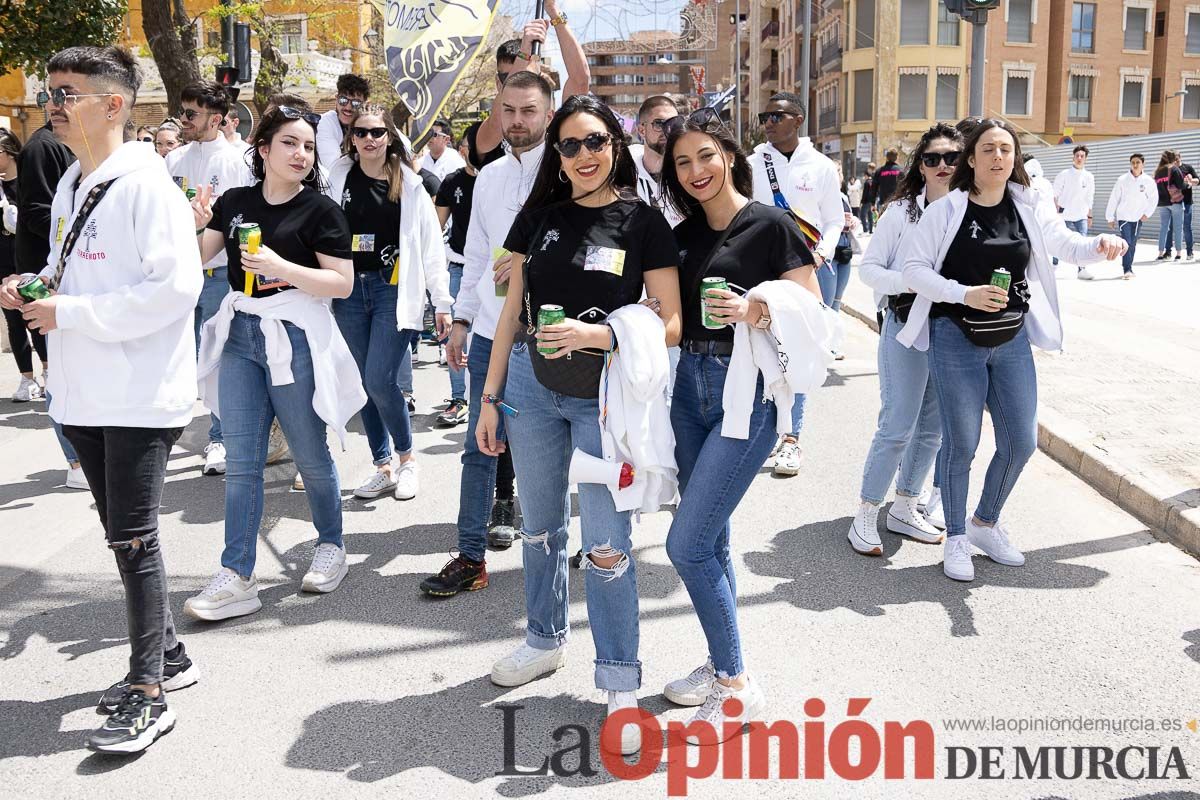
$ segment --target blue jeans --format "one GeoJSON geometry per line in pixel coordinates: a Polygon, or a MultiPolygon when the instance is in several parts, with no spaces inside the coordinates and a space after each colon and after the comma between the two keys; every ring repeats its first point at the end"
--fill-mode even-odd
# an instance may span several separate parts
{"type": "Polygon", "coordinates": [[[873,232],[874,222],[874,214],[873,203],[864,202],[859,210],[859,217],[863,228],[863,232],[868,234],[873,232]]]}
{"type": "MultiPolygon", "coordinates": [[[[478,449],[475,436],[481,403],[482,392],[486,379],[493,341],[477,334],[470,338],[467,369],[470,391],[467,428],[464,451],[461,459],[460,508],[457,522],[459,551],[463,556],[477,562],[485,559],[486,537],[496,482],[498,458],[486,455],[478,449]]],[[[499,437],[504,438],[505,417],[501,415],[499,437]]],[[[505,385],[500,385],[498,395],[505,396],[505,385]]]]}
{"type": "Polygon", "coordinates": [[[1192,228],[1193,218],[1193,203],[1185,203],[1183,207],[1183,217],[1182,221],[1184,242],[1186,247],[1187,254],[1191,257],[1194,253],[1194,237],[1192,228]]]}
{"type": "Polygon", "coordinates": [[[815,271],[817,276],[824,304],[837,311],[841,310],[843,296],[851,275],[851,262],[830,261],[815,271]]]}
{"type": "Polygon", "coordinates": [[[930,319],[929,368],[940,406],[944,440],[940,453],[943,502],[948,536],[965,534],[966,510],[970,468],[979,443],[984,407],[990,411],[997,447],[986,473],[983,490],[974,516],[989,526],[998,522],[1003,507],[1022,470],[1037,447],[1036,409],[1037,405],[1036,372],[1027,333],[1023,328],[1014,339],[994,349],[973,345],[953,321],[946,317],[930,319]]]}
{"type": "MultiPolygon", "coordinates": [[[[1086,217],[1081,220],[1064,220],[1064,223],[1068,229],[1086,236],[1088,231],[1088,221],[1086,217]]],[[[1052,257],[1052,263],[1056,266],[1059,262],[1057,257],[1052,257]]],[[[1077,268],[1082,270],[1082,267],[1077,268]]]]}
{"type": "MultiPolygon", "coordinates": [[[[449,372],[451,391],[451,399],[466,400],[466,375],[464,370],[458,369],[453,365],[449,365],[449,372]]],[[[460,288],[463,271],[463,264],[451,262],[448,267],[449,275],[449,290],[452,297],[456,299],[460,288]]]]}
{"type": "Polygon", "coordinates": [[[1171,240],[1173,236],[1174,251],[1180,254],[1183,250],[1183,221],[1184,211],[1182,202],[1159,207],[1160,225],[1158,240],[1158,247],[1160,252],[1167,252],[1170,248],[1171,240]]]}
{"type": "Polygon", "coordinates": [[[1136,246],[1140,229],[1141,221],[1119,221],[1119,228],[1120,234],[1127,244],[1128,248],[1122,259],[1123,272],[1127,274],[1132,272],[1132,267],[1134,260],[1136,246]]]}
{"type": "MultiPolygon", "coordinates": [[[[769,455],[776,437],[776,405],[754,401],[747,440],[727,438],[720,435],[724,415],[722,398],[729,357],[681,353],[671,407],[681,498],[667,537],[666,551],[687,589],[707,641],[709,655],[720,677],[733,677],[744,671],[736,613],[736,580],[730,550],[730,517],[769,455]]],[[[760,376],[755,396],[760,398],[763,388],[760,376]]]]}
{"type": "MultiPolygon", "coordinates": [[[[66,460],[70,464],[75,464],[79,463],[79,458],[75,449],[63,433],[63,429],[61,424],[51,418],[52,426],[66,460]]],[[[48,391],[46,394],[46,405],[48,409],[51,402],[51,396],[48,391]]]]}
{"type": "Polygon", "coordinates": [[[278,418],[303,481],[319,543],[332,543],[342,547],[342,510],[338,475],[326,441],[326,425],[313,408],[315,387],[313,365],[305,332],[289,323],[284,323],[292,349],[293,384],[272,386],[259,316],[236,312],[220,361],[219,401],[227,449],[225,520],[225,546],[220,563],[246,578],[254,572],[257,538],[263,512],[264,492],[263,479],[271,422],[278,418]]]}
{"type": "MultiPolygon", "coordinates": [[[[198,356],[200,343],[200,332],[202,325],[218,311],[225,296],[230,290],[227,274],[227,267],[213,268],[211,277],[205,270],[201,292],[198,298],[194,316],[194,330],[198,356]]],[[[210,414],[210,429],[208,435],[209,442],[223,443],[221,423],[217,416],[210,414]]]]}
{"type": "Polygon", "coordinates": [[[884,501],[891,481],[895,478],[897,494],[916,497],[920,494],[941,442],[941,423],[936,395],[929,378],[929,364],[927,353],[900,345],[894,338],[903,326],[890,309],[886,314],[878,352],[881,404],[877,428],[865,463],[860,495],[863,500],[878,505],[884,501]]]}
{"type": "MultiPolygon", "coordinates": [[[[567,543],[571,503],[567,475],[569,463],[576,448],[592,456],[602,456],[598,399],[582,399],[552,392],[537,381],[530,358],[539,357],[522,342],[513,347],[509,361],[506,401],[521,412],[507,419],[508,435],[513,445],[513,464],[521,490],[523,558],[527,615],[527,644],[546,651],[562,645],[568,637],[569,577],[567,543]]],[[[641,686],[641,664],[638,659],[639,631],[636,568],[632,553],[630,512],[618,512],[608,486],[584,482],[578,486],[583,549],[589,554],[584,562],[587,612],[596,653],[594,679],[597,689],[633,692],[641,686]],[[599,567],[591,557],[620,557],[610,568],[599,567]]]]}

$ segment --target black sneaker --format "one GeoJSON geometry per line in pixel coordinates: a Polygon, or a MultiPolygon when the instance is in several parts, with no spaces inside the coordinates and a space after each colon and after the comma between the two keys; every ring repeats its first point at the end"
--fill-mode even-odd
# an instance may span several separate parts
{"type": "Polygon", "coordinates": [[[416,405],[414,396],[412,393],[404,392],[403,394],[406,402],[407,408],[410,414],[416,413],[416,405]]]}
{"type": "Polygon", "coordinates": [[[487,587],[489,581],[486,569],[486,561],[472,562],[460,554],[444,566],[439,573],[422,581],[419,588],[426,594],[436,597],[451,597],[462,591],[476,591],[487,587]]]}
{"type": "Polygon", "coordinates": [[[569,559],[569,565],[571,569],[582,569],[583,563],[583,552],[581,548],[576,554],[569,559]]]}
{"type": "Polygon", "coordinates": [[[515,509],[513,500],[501,500],[497,499],[494,503],[488,528],[487,537],[488,546],[498,550],[508,549],[513,543],[517,535],[515,524],[515,509]]]}
{"type": "Polygon", "coordinates": [[[173,728],[176,720],[174,712],[168,708],[164,692],[157,698],[150,698],[142,690],[134,689],[124,695],[115,711],[109,716],[105,723],[88,737],[86,746],[95,752],[118,754],[130,754],[143,751],[161,736],[173,728]]]}
{"type": "Polygon", "coordinates": [[[452,427],[467,422],[468,418],[468,403],[462,399],[452,399],[443,412],[439,413],[436,419],[437,426],[452,427]]]}
{"type": "MultiPolygon", "coordinates": [[[[183,643],[179,642],[174,651],[164,652],[163,681],[160,687],[165,691],[173,691],[195,684],[200,678],[199,670],[187,655],[183,643]]],[[[127,675],[124,679],[116,683],[104,692],[97,705],[97,712],[106,715],[114,714],[124,697],[129,691],[131,675],[127,675]]]]}

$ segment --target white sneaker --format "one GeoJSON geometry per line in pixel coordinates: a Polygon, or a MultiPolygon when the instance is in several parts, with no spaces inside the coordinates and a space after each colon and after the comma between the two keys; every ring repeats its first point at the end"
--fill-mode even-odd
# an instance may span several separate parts
{"type": "Polygon", "coordinates": [[[494,663],[491,672],[491,681],[498,686],[511,687],[523,685],[543,675],[551,673],[565,665],[566,657],[565,644],[550,650],[536,649],[523,642],[513,653],[494,663]]]}
{"type": "Polygon", "coordinates": [[[1079,267],[1077,274],[1078,279],[1083,280],[1093,280],[1094,278],[1093,274],[1089,271],[1087,267],[1079,267]]]}
{"type": "Polygon", "coordinates": [[[297,472],[297,473],[294,477],[291,489],[292,492],[305,492],[305,485],[301,474],[297,472]]]}
{"type": "Polygon", "coordinates": [[[856,552],[866,555],[882,556],[882,545],[878,532],[877,521],[880,510],[879,506],[866,502],[861,502],[847,534],[847,538],[856,552]]]}
{"type": "Polygon", "coordinates": [[[971,544],[965,535],[945,536],[943,569],[946,576],[956,581],[972,581],[974,577],[971,544]]]}
{"type": "Polygon", "coordinates": [[[207,621],[216,621],[256,613],[262,605],[258,597],[258,586],[253,574],[248,580],[244,580],[231,569],[223,567],[200,593],[184,602],[184,612],[197,619],[207,621]]]}
{"type": "Polygon", "coordinates": [[[395,488],[396,484],[394,473],[390,473],[382,469],[378,469],[370,478],[354,490],[354,496],[364,499],[373,499],[391,491],[395,488]]]}
{"type": "Polygon", "coordinates": [[[205,464],[202,471],[204,475],[217,475],[226,473],[226,451],[223,444],[219,442],[210,442],[205,448],[205,464]]]}
{"type": "Polygon", "coordinates": [[[269,435],[268,447],[266,459],[265,463],[269,465],[276,463],[286,457],[289,451],[289,446],[277,418],[272,423],[269,435]]]}
{"type": "Polygon", "coordinates": [[[923,514],[925,514],[930,500],[936,488],[930,486],[923,489],[917,500],[917,509],[923,514]]]}
{"type": "Polygon", "coordinates": [[[42,390],[36,380],[22,376],[18,387],[14,392],[12,396],[13,402],[28,402],[40,399],[42,396],[42,390]]]}
{"type": "Polygon", "coordinates": [[[398,500],[409,500],[415,498],[419,488],[418,465],[416,460],[400,463],[394,473],[395,481],[394,497],[398,500]]]}
{"type": "Polygon", "coordinates": [[[1006,532],[1000,524],[991,527],[976,525],[973,520],[969,519],[966,525],[966,537],[973,545],[981,550],[992,560],[1005,566],[1023,566],[1025,562],[1024,555],[1010,543],[1006,532]]]}
{"type": "Polygon", "coordinates": [[[942,542],[943,534],[924,517],[917,508],[917,498],[897,494],[889,509],[886,521],[886,527],[889,532],[907,536],[921,542],[934,544],[942,542]]]}
{"type": "Polygon", "coordinates": [[[348,571],[345,549],[331,543],[321,543],[316,547],[310,567],[302,580],[302,591],[324,593],[329,593],[338,588],[348,571]]]}
{"type": "MultiPolygon", "coordinates": [[[[621,728],[620,737],[620,755],[627,756],[636,753],[641,749],[642,739],[642,728],[640,724],[625,723],[621,728]]],[[[630,691],[618,691],[608,690],[608,716],[612,715],[617,711],[628,708],[638,708],[636,692],[630,691]]]]}
{"type": "Polygon", "coordinates": [[[775,475],[792,476],[799,474],[801,450],[797,442],[784,440],[779,447],[774,461],[773,470],[775,475]]]}
{"type": "Polygon", "coordinates": [[[715,741],[702,739],[694,733],[685,734],[689,744],[696,745],[722,742],[736,734],[736,730],[727,736],[725,724],[727,720],[731,721],[740,720],[743,725],[753,722],[760,722],[766,703],[765,697],[756,681],[746,674],[746,686],[739,691],[714,681],[709,696],[688,723],[705,722],[712,726],[716,734],[715,741]],[[723,706],[726,700],[733,698],[742,702],[742,713],[735,718],[727,718],[723,706]]]}
{"type": "Polygon", "coordinates": [[[688,706],[701,706],[707,698],[715,681],[715,668],[710,658],[701,666],[696,668],[686,677],[672,681],[665,685],[663,693],[666,698],[677,705],[688,706]]]}
{"type": "Polygon", "coordinates": [[[90,490],[90,485],[81,467],[69,467],[66,474],[65,485],[68,488],[84,490],[90,490]]]}
{"type": "Polygon", "coordinates": [[[936,528],[941,530],[945,530],[946,526],[941,490],[937,487],[933,487],[923,513],[928,521],[936,528]]]}

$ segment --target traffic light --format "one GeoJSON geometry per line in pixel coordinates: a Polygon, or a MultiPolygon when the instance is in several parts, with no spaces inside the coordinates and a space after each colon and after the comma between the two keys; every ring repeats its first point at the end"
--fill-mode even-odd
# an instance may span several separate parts
{"type": "Polygon", "coordinates": [[[232,87],[238,82],[238,70],[236,67],[224,66],[216,66],[215,75],[216,82],[226,87],[232,87]]]}
{"type": "Polygon", "coordinates": [[[1000,6],[1000,0],[942,0],[948,12],[959,15],[968,21],[979,24],[986,22],[987,12],[1000,6]]]}
{"type": "Polygon", "coordinates": [[[982,10],[984,11],[999,7],[1001,0],[963,0],[963,5],[965,9],[969,11],[974,10],[982,10]]]}

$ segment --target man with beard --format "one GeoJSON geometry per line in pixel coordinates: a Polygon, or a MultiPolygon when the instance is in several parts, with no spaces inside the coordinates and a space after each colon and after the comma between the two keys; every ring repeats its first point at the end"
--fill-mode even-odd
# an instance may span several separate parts
{"type": "Polygon", "coordinates": [[[545,133],[552,115],[552,88],[544,78],[530,71],[511,73],[497,101],[498,117],[511,152],[483,168],[477,177],[466,241],[464,272],[454,311],[454,321],[446,353],[452,366],[467,369],[470,390],[468,426],[462,463],[458,525],[458,555],[438,573],[422,582],[421,590],[432,596],[444,597],[488,587],[485,557],[488,517],[496,479],[497,458],[480,452],[474,438],[494,335],[508,285],[509,254],[502,248],[513,222],[533,187],[545,147],[545,133]],[[472,334],[469,353],[465,350],[468,332],[472,334]]]}
{"type": "Polygon", "coordinates": [[[680,215],[664,201],[660,178],[667,137],[671,121],[680,117],[678,107],[670,97],[663,95],[648,97],[641,105],[638,115],[638,131],[645,145],[631,145],[629,149],[638,172],[637,186],[639,197],[652,207],[661,211],[673,228],[681,219],[680,215]]]}

